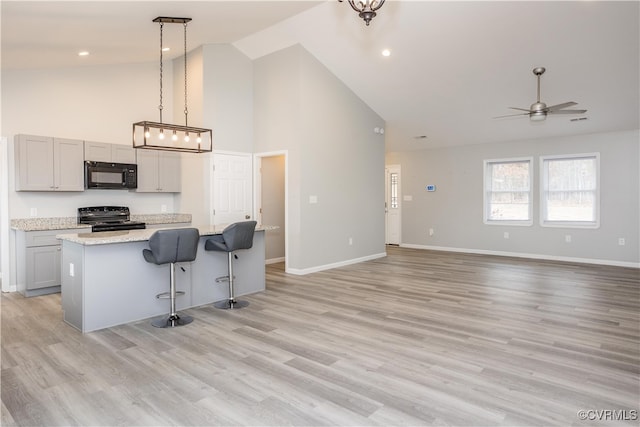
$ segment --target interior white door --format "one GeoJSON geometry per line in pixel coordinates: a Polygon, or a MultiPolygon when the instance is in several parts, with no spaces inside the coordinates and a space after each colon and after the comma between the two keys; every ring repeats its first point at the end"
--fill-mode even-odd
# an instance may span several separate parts
{"type": "Polygon", "coordinates": [[[212,224],[217,225],[247,220],[252,218],[252,158],[250,154],[236,154],[214,153],[213,160],[213,195],[212,224]]]}
{"type": "Polygon", "coordinates": [[[401,200],[400,171],[400,165],[390,165],[385,168],[385,236],[386,244],[400,245],[401,241],[401,200]]]}

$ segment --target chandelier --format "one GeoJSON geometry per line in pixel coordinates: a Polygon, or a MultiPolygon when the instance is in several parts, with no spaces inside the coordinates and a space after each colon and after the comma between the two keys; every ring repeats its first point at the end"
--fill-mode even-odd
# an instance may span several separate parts
{"type": "Polygon", "coordinates": [[[133,148],[160,150],[199,153],[212,151],[212,130],[188,126],[187,87],[187,25],[191,18],[158,17],[152,21],[160,24],[160,93],[159,114],[159,122],[147,121],[138,122],[133,124],[133,148]],[[184,125],[163,123],[162,115],[163,109],[163,27],[165,23],[182,23],[184,28],[184,125]]]}
{"type": "MultiPolygon", "coordinates": [[[[376,11],[381,8],[385,1],[386,0],[347,0],[353,10],[359,13],[359,17],[363,19],[368,27],[370,22],[376,15],[376,11]]],[[[341,2],[344,0],[339,0],[337,1],[341,2]]]]}

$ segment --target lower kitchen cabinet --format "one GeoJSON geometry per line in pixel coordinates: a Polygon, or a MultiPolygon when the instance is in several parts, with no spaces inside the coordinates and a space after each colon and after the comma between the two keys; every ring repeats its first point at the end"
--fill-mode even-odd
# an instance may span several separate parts
{"type": "Polygon", "coordinates": [[[84,229],[33,231],[16,231],[17,273],[17,290],[25,296],[28,297],[60,292],[61,278],[61,242],[54,237],[59,234],[88,232],[84,229]]]}

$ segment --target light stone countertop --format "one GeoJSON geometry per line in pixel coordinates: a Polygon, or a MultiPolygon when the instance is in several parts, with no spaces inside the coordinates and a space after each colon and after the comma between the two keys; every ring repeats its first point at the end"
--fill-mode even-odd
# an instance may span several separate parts
{"type": "MultiPolygon", "coordinates": [[[[56,239],[72,242],[86,246],[145,241],[149,240],[150,236],[158,230],[173,228],[171,227],[158,228],[135,230],[110,231],[98,232],[76,233],[62,234],[56,235],[56,239]]],[[[205,225],[203,226],[192,226],[198,229],[201,237],[221,234],[224,229],[227,225],[205,225]]],[[[260,225],[256,227],[256,231],[260,231],[275,230],[279,228],[278,226],[260,225]]],[[[179,228],[190,228],[188,226],[179,228]]]]}
{"type": "MultiPolygon", "coordinates": [[[[20,231],[45,231],[86,228],[90,231],[91,225],[81,224],[77,224],[77,217],[50,217],[48,218],[20,218],[11,220],[10,225],[12,229],[20,231]]],[[[130,219],[133,221],[144,222],[148,225],[184,223],[191,223],[192,218],[192,214],[172,213],[164,213],[162,214],[131,214],[130,219]]]]}
{"type": "Polygon", "coordinates": [[[9,222],[12,229],[20,231],[39,231],[62,230],[69,229],[86,228],[91,232],[91,226],[84,224],[77,224],[77,217],[52,217],[48,218],[25,218],[13,219],[9,222]]]}

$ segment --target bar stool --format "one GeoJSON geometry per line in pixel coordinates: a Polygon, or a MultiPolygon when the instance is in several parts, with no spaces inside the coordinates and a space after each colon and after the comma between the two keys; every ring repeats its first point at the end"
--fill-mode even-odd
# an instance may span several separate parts
{"type": "Polygon", "coordinates": [[[234,285],[233,264],[233,257],[237,258],[234,251],[244,249],[249,249],[252,247],[254,234],[257,221],[244,221],[231,224],[223,230],[222,235],[215,235],[205,242],[205,250],[210,251],[219,251],[228,253],[228,276],[219,277],[215,279],[217,283],[225,281],[229,281],[229,297],[227,300],[218,302],[213,305],[217,308],[226,309],[236,309],[248,306],[249,302],[235,299],[233,283],[234,285]]]}
{"type": "Polygon", "coordinates": [[[171,229],[159,230],[153,233],[149,239],[149,245],[150,249],[143,249],[142,255],[147,262],[159,265],[170,264],[170,291],[156,295],[156,298],[168,298],[170,301],[170,306],[171,312],[166,316],[155,319],[151,322],[154,327],[163,328],[181,326],[192,323],[193,317],[185,315],[181,316],[176,312],[176,296],[185,294],[183,291],[176,291],[175,276],[175,263],[180,262],[190,262],[196,259],[197,249],[199,238],[199,231],[195,228],[183,228],[179,229],[171,229]]]}

